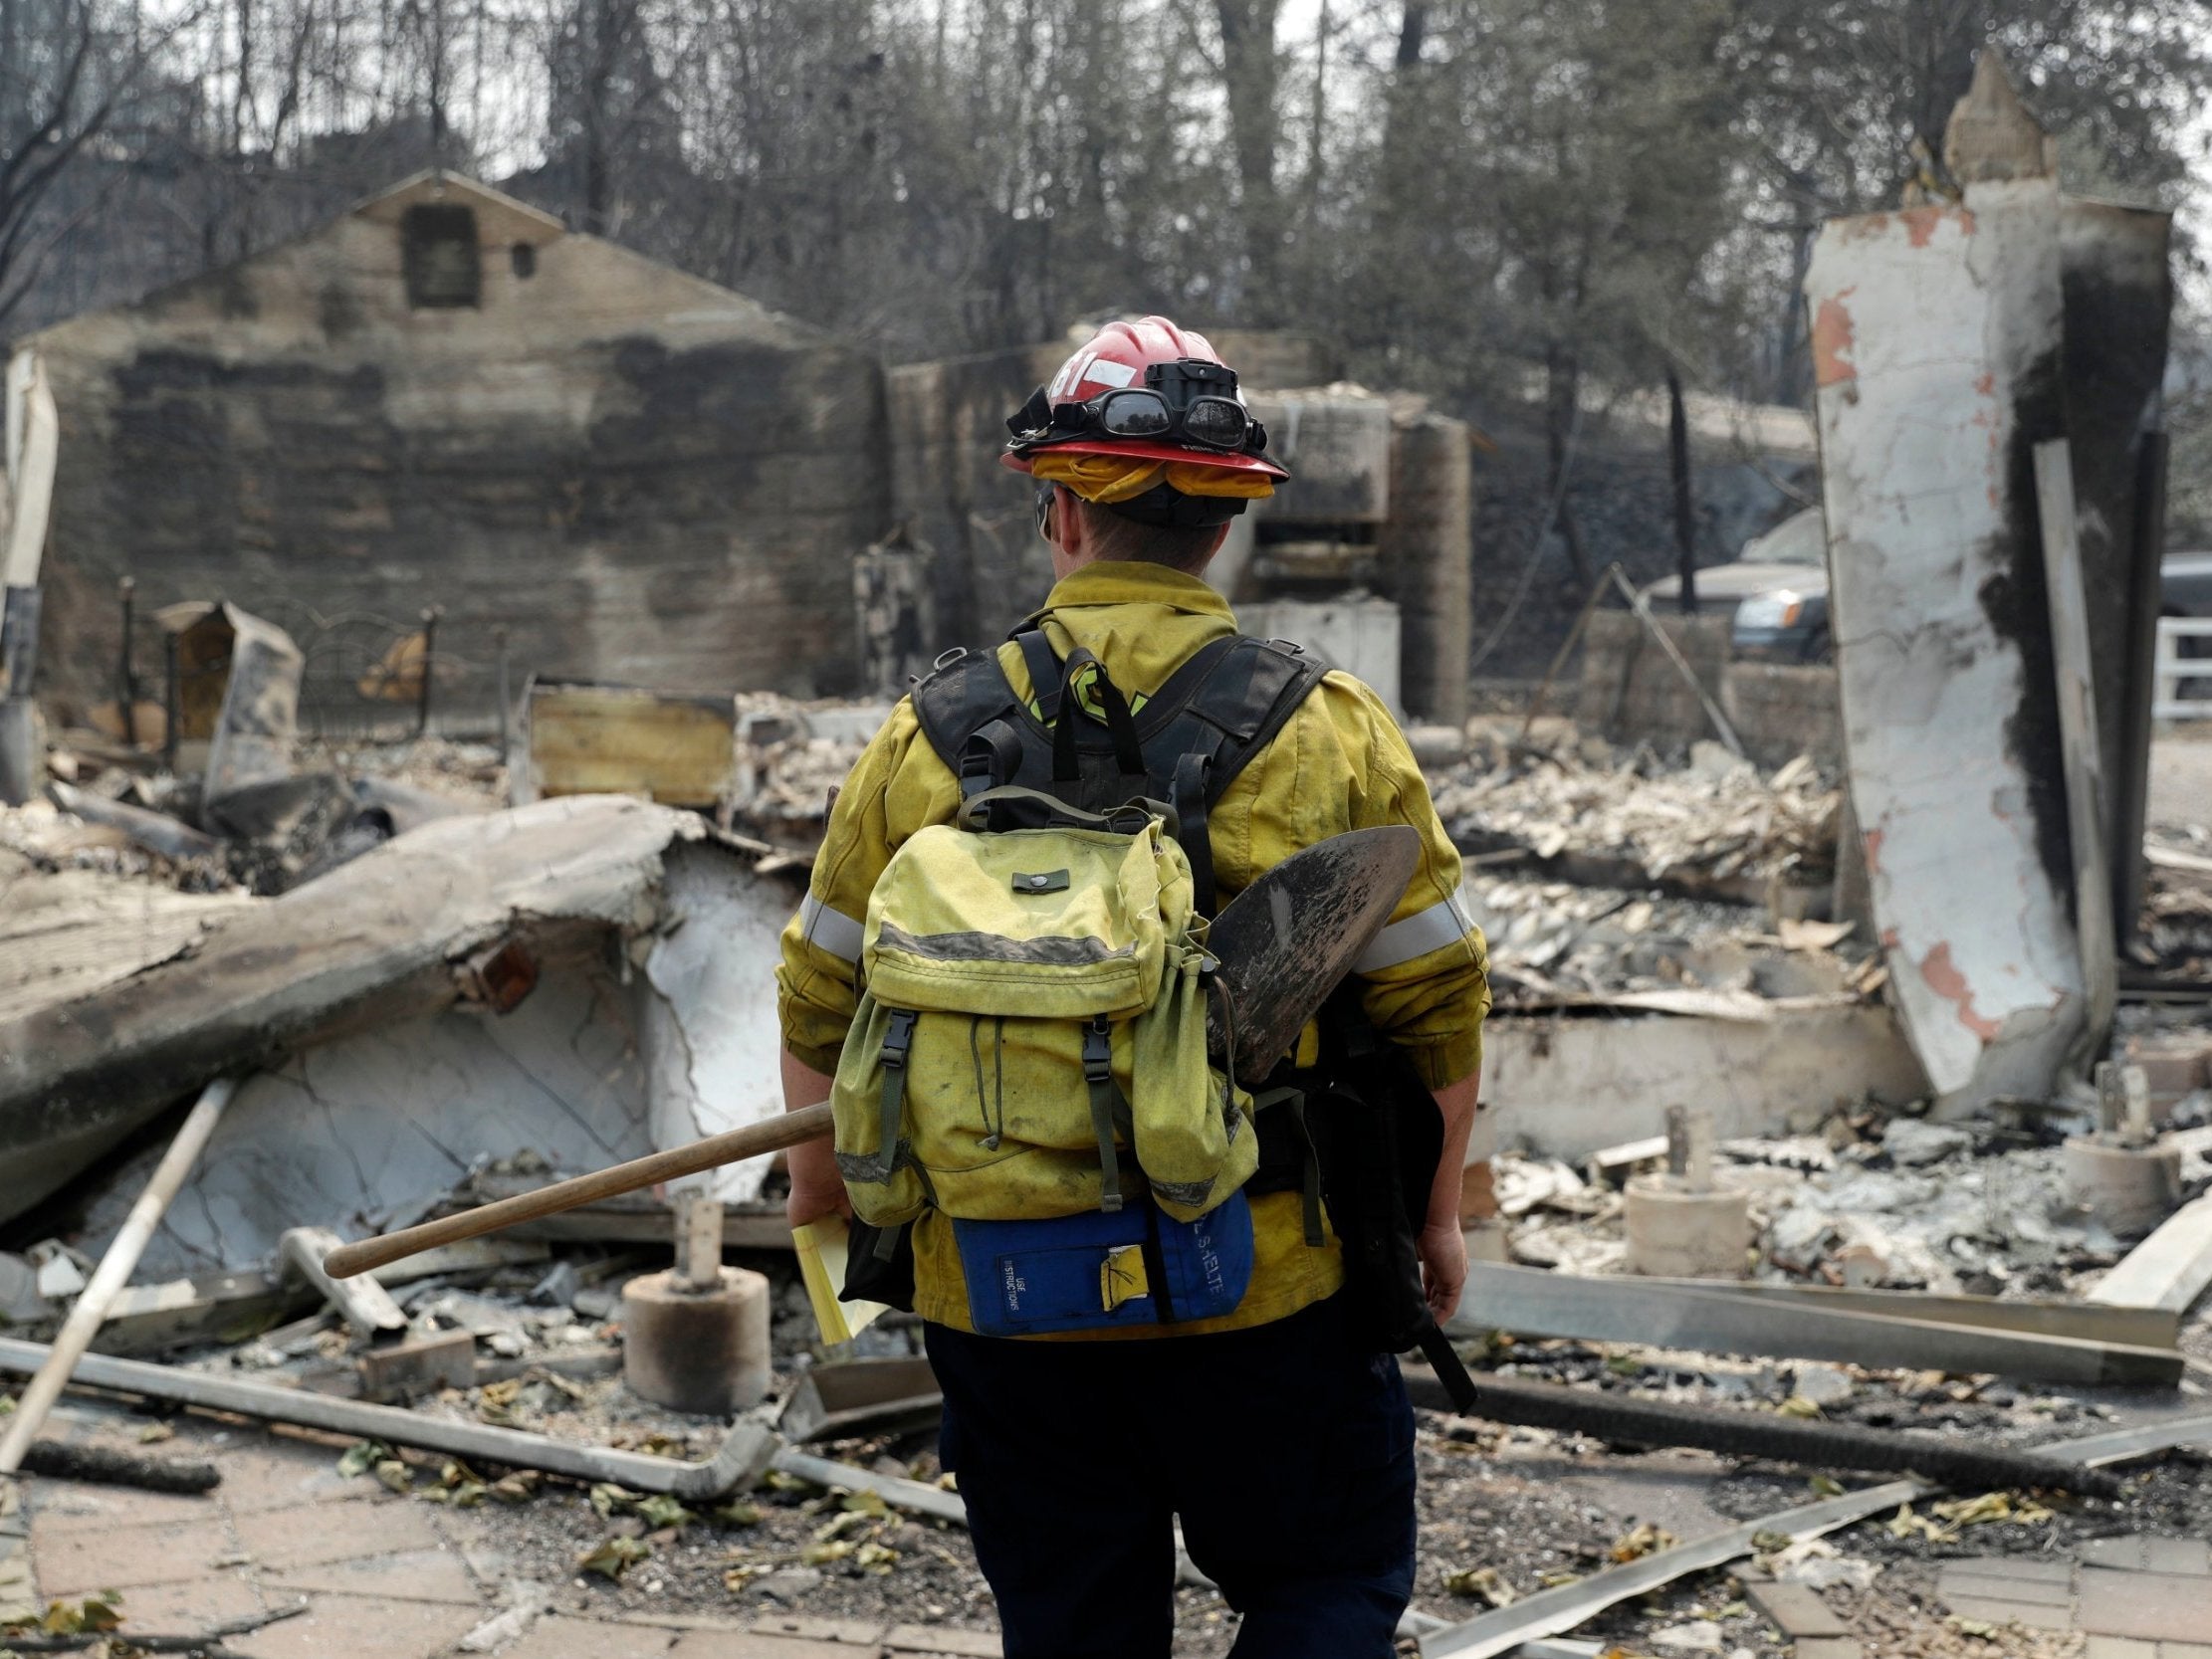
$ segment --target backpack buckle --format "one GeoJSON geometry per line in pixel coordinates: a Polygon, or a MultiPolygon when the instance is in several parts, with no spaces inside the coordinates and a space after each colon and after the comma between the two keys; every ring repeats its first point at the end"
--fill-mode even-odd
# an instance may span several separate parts
{"type": "Polygon", "coordinates": [[[1109,1028],[1103,1016],[1098,1016],[1085,1030],[1082,1049],[1082,1063],[1086,1081],[1094,1086],[1111,1082],[1111,1049],[1109,1028]]]}
{"type": "Polygon", "coordinates": [[[903,1069],[907,1062],[918,1014],[909,1010],[895,1010],[891,1013],[880,1057],[881,1064],[890,1069],[903,1069]]]}

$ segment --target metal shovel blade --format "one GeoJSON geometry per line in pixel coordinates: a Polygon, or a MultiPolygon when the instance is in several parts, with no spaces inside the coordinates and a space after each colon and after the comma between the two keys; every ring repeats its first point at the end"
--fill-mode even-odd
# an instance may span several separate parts
{"type": "MultiPolygon", "coordinates": [[[[1308,847],[1265,872],[1213,920],[1207,941],[1231,1004],[1234,1076],[1243,1083],[1257,1082],[1294,1046],[1299,1033],[1388,923],[1419,865],[1422,839],[1412,826],[1397,825],[1347,832],[1308,847]]],[[[1230,1049],[1217,997],[1209,1004],[1209,1050],[1217,1057],[1230,1049]]]]}

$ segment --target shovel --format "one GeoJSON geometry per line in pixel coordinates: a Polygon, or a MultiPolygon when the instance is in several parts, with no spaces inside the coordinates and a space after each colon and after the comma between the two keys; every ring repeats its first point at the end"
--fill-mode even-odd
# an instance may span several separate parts
{"type": "MultiPolygon", "coordinates": [[[[1211,1052],[1232,1058],[1235,1076],[1253,1081],[1268,1072],[1387,923],[1419,863],[1420,837],[1410,826],[1387,826],[1342,834],[1305,849],[1263,874],[1215,919],[1207,936],[1229,1011],[1224,1019],[1217,997],[1209,1029],[1211,1052]]],[[[831,1106],[824,1102],[604,1169],[387,1234],[337,1246],[324,1258],[324,1269],[334,1279],[350,1278],[414,1254],[832,1134],[831,1106]]]]}

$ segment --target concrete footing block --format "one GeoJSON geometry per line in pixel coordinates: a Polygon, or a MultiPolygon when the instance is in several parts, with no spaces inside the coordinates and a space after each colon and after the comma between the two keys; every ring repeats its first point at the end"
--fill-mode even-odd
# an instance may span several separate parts
{"type": "Polygon", "coordinates": [[[2116,1235],[2129,1236],[2148,1234],[2180,1204],[2180,1149],[2159,1145],[2126,1146],[2085,1135],[2068,1141],[2064,1149],[2064,1172],[2068,1195],[2116,1235]]]}
{"type": "Polygon", "coordinates": [[[1633,1176],[1626,1188],[1627,1269],[1637,1275],[1676,1278],[1742,1278],[1746,1273],[1751,1234],[1747,1194],[1716,1189],[1692,1190],[1671,1174],[1633,1176]]]}
{"type": "Polygon", "coordinates": [[[466,1330],[449,1330],[368,1348],[355,1362],[363,1399],[375,1402],[402,1400],[449,1388],[467,1389],[475,1383],[475,1338],[466,1330]]]}
{"type": "Polygon", "coordinates": [[[698,1289],[672,1271],[633,1278],[623,1289],[624,1378],[629,1387],[642,1397],[675,1410],[723,1416],[747,1409],[765,1397],[771,1377],[771,1296],[767,1277],[746,1269],[722,1267],[717,1285],[698,1289]]]}

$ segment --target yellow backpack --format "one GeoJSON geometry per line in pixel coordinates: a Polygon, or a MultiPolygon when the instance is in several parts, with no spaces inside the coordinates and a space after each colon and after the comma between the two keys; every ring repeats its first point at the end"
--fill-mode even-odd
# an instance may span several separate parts
{"type": "Polygon", "coordinates": [[[1145,801],[1094,814],[1029,789],[998,787],[970,797],[957,824],[926,827],[897,850],[872,893],[861,953],[863,991],[832,1092],[836,1157],[858,1216],[882,1228],[906,1223],[931,1206],[968,1221],[1043,1220],[1118,1209],[1143,1192],[1175,1221],[1196,1220],[1240,1188],[1258,1161],[1249,1096],[1206,1058],[1209,959],[1194,907],[1194,876],[1165,806],[1145,801]]]}

